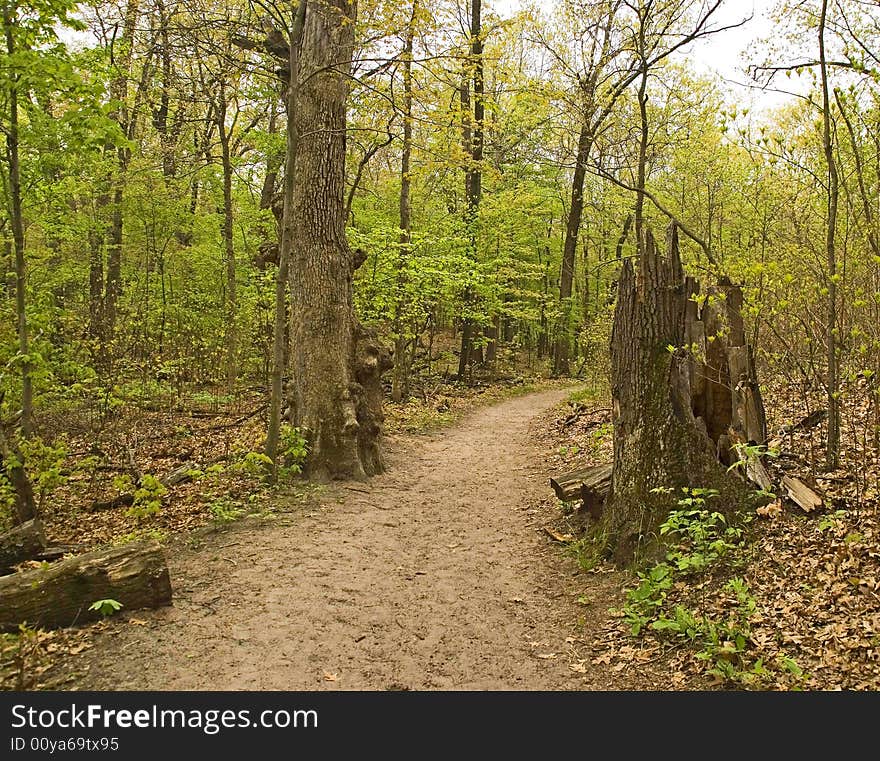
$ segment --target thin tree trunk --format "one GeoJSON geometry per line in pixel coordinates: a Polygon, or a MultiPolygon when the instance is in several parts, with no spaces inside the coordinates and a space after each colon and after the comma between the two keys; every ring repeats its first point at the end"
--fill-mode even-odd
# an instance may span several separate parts
{"type": "Polygon", "coordinates": [[[300,66],[303,31],[308,3],[304,1],[298,5],[291,27],[288,57],[290,76],[286,92],[286,142],[285,169],[283,179],[283,196],[284,206],[275,293],[275,309],[273,335],[273,349],[269,417],[266,444],[266,453],[273,463],[273,480],[277,480],[278,466],[277,460],[284,392],[283,378],[286,361],[285,345],[287,336],[287,291],[289,283],[289,264],[294,243],[293,206],[296,186],[295,177],[299,140],[297,121],[298,100],[300,88],[300,66]]]}
{"type": "MultiPolygon", "coordinates": [[[[478,256],[477,247],[477,226],[482,187],[482,165],[484,145],[484,119],[485,111],[484,88],[484,69],[481,12],[482,7],[481,0],[471,0],[470,59],[473,70],[473,114],[470,113],[471,102],[467,85],[462,86],[462,107],[467,109],[467,118],[465,124],[465,148],[469,161],[465,179],[466,203],[466,220],[469,242],[469,253],[475,268],[478,256]]],[[[472,316],[466,315],[463,321],[458,376],[459,380],[463,380],[468,372],[474,354],[473,341],[476,331],[472,316]]],[[[465,293],[465,311],[473,307],[474,292],[468,288],[465,293]]]]}
{"type": "Polygon", "coordinates": [[[648,73],[647,69],[643,67],[638,92],[638,99],[640,119],[640,136],[638,150],[636,188],[636,199],[634,215],[635,231],[638,255],[643,254],[642,247],[644,240],[644,212],[648,135],[647,96],[647,89],[648,73]]]}
{"type": "Polygon", "coordinates": [[[577,246],[582,221],[584,184],[588,160],[593,142],[590,126],[585,118],[580,130],[575,168],[572,183],[570,208],[566,228],[561,268],[559,292],[561,311],[554,350],[554,375],[564,375],[569,373],[571,304],[577,246]]]}
{"type": "Polygon", "coordinates": [[[402,58],[404,94],[403,111],[403,142],[401,162],[401,186],[399,206],[400,227],[401,231],[397,272],[397,295],[395,301],[394,327],[395,335],[394,364],[392,384],[392,400],[398,403],[409,396],[409,363],[406,349],[407,345],[405,306],[405,291],[407,283],[407,266],[406,259],[410,256],[411,233],[411,163],[413,114],[412,61],[416,19],[418,11],[418,0],[413,0],[411,18],[407,30],[402,58]]]}
{"type": "Polygon", "coordinates": [[[238,330],[236,261],[234,242],[234,214],[232,194],[232,170],[229,127],[226,123],[227,111],[226,85],[222,81],[219,86],[217,125],[221,148],[221,161],[223,176],[223,218],[222,235],[224,247],[225,278],[226,356],[226,386],[228,394],[233,391],[238,374],[237,359],[238,330]]]}
{"type": "MultiPolygon", "coordinates": [[[[117,149],[117,165],[112,180],[112,217],[107,239],[107,261],[105,290],[102,309],[101,361],[109,361],[110,346],[116,330],[118,304],[122,289],[121,270],[124,224],[122,207],[130,150],[127,146],[120,145],[117,149]]],[[[119,42],[119,53],[114,52],[116,74],[110,86],[110,97],[119,103],[119,110],[114,116],[125,134],[131,138],[132,126],[127,106],[128,94],[128,81],[132,64],[134,35],[139,11],[139,0],[129,0],[125,13],[123,32],[119,42]]]]}
{"type": "MultiPolygon", "coordinates": [[[[29,359],[29,333],[26,309],[26,273],[24,224],[22,206],[19,145],[19,110],[18,103],[20,74],[11,73],[7,103],[9,123],[6,138],[7,161],[9,170],[10,220],[12,229],[16,279],[16,315],[19,353],[22,358],[21,367],[22,390],[21,399],[21,427],[23,436],[29,437],[33,430],[33,407],[32,364],[29,359]]],[[[11,60],[17,52],[15,36],[17,21],[12,8],[7,4],[3,16],[7,53],[11,60]]]]}
{"type": "Polygon", "coordinates": [[[837,266],[835,240],[839,192],[839,181],[832,140],[832,122],[825,44],[828,0],[822,0],[818,33],[822,96],[823,130],[823,146],[828,175],[827,217],[826,240],[825,244],[828,287],[826,328],[827,398],[828,413],[825,464],[828,470],[835,470],[839,464],[840,422],[839,387],[839,361],[837,345],[837,266]]]}

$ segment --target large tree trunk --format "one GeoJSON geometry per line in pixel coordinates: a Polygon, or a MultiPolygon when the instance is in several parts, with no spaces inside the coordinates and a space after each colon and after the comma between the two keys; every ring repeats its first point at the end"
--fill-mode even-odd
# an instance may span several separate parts
{"type": "MultiPolygon", "coordinates": [[[[710,508],[729,512],[743,499],[746,485],[718,461],[719,450],[730,449],[735,443],[764,443],[763,411],[740,315],[722,299],[708,299],[700,314],[692,297],[698,292],[697,281],[685,277],[679,256],[677,230],[673,224],[667,237],[668,257],[659,251],[650,232],[645,230],[638,273],[629,260],[624,263],[620,276],[611,345],[614,440],[614,464],[611,493],[601,521],[609,551],[620,566],[652,553],[658,547],[657,530],[682,496],[681,487],[716,489],[719,495],[708,502],[710,508]],[[687,347],[697,344],[697,356],[712,342],[727,345],[720,356],[706,354],[706,364],[695,359],[687,347]],[[707,340],[724,321],[731,334],[707,340]]],[[[731,286],[724,286],[734,296],[739,292],[731,286]]]]}
{"type": "Polygon", "coordinates": [[[378,375],[390,366],[390,356],[360,331],[353,311],[352,279],[357,263],[345,237],[344,161],[345,157],[346,101],[357,3],[344,0],[309,2],[303,35],[302,66],[304,76],[295,116],[300,139],[295,171],[295,193],[293,205],[285,206],[285,225],[289,225],[296,245],[291,254],[291,367],[290,400],[294,424],[304,431],[308,443],[307,474],[316,481],[337,478],[363,478],[382,470],[380,439],[382,415],[381,396],[374,387],[365,390],[362,380],[378,386],[378,375]]]}
{"type": "Polygon", "coordinates": [[[159,607],[171,603],[172,593],[169,574],[161,547],[153,542],[139,542],[104,550],[100,550],[53,563],[48,568],[25,571],[0,578],[0,631],[13,631],[23,622],[33,627],[66,627],[100,618],[102,613],[89,609],[94,602],[107,599],[121,603],[123,611],[159,607]]]}

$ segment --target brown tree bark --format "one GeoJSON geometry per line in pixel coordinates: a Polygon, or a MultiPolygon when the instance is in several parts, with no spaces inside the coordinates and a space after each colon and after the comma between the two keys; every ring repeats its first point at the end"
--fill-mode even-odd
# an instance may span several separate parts
{"type": "Polygon", "coordinates": [[[302,60],[303,77],[295,119],[300,141],[296,160],[293,204],[285,205],[284,234],[297,244],[291,252],[290,269],[291,306],[290,399],[293,423],[304,431],[308,442],[307,475],[315,480],[363,478],[383,470],[380,441],[382,420],[380,376],[391,364],[389,355],[359,327],[353,311],[352,278],[358,264],[345,236],[344,176],[346,112],[357,3],[347,0],[309,2],[303,33],[302,60]]]}
{"type": "Polygon", "coordinates": [[[172,595],[169,574],[162,549],[156,542],[137,542],[105,550],[100,550],[53,563],[46,568],[24,571],[0,578],[0,631],[14,631],[22,622],[34,627],[59,628],[95,620],[101,618],[101,613],[88,608],[97,601],[109,598],[121,603],[123,611],[160,607],[171,603],[172,595]]]}
{"type": "MultiPolygon", "coordinates": [[[[11,73],[7,102],[8,125],[5,136],[9,186],[9,209],[15,259],[16,289],[16,316],[18,339],[18,351],[22,358],[21,367],[22,390],[21,395],[21,434],[28,438],[32,433],[33,419],[33,395],[32,366],[29,360],[29,332],[26,310],[26,271],[24,221],[22,205],[19,141],[19,90],[20,74],[11,73]]],[[[7,53],[11,59],[17,52],[15,32],[18,22],[13,8],[8,5],[3,10],[3,20],[7,53]]]]}
{"type": "Polygon", "coordinates": [[[558,325],[554,353],[553,371],[555,375],[567,375],[569,371],[571,336],[571,312],[576,254],[583,213],[583,202],[584,184],[589,156],[593,143],[591,125],[585,120],[580,129],[575,168],[572,181],[570,207],[566,226],[560,275],[559,293],[561,309],[561,317],[558,325]]]}
{"type": "Polygon", "coordinates": [[[233,175],[230,128],[227,122],[228,105],[225,79],[221,79],[218,84],[217,109],[216,120],[221,149],[221,161],[223,180],[223,213],[222,236],[224,251],[225,277],[226,353],[226,388],[229,393],[233,392],[238,374],[238,331],[237,326],[238,316],[236,264],[234,240],[234,211],[232,195],[232,175],[233,175]]]}
{"type": "Polygon", "coordinates": [[[832,137],[832,119],[827,65],[825,35],[829,0],[822,0],[818,32],[823,126],[823,148],[828,173],[826,239],[825,243],[827,275],[826,350],[826,394],[828,411],[825,465],[828,470],[835,470],[839,465],[840,443],[840,413],[839,390],[840,361],[838,356],[837,317],[837,260],[835,242],[839,195],[839,179],[832,137]]]}
{"type": "MultiPolygon", "coordinates": [[[[289,333],[285,328],[288,317],[288,301],[289,267],[293,245],[294,226],[293,207],[295,191],[295,170],[299,147],[299,133],[297,127],[297,119],[300,85],[302,38],[308,4],[301,1],[292,19],[290,37],[288,44],[288,81],[285,93],[286,131],[285,169],[283,179],[283,209],[281,223],[281,237],[278,254],[278,269],[276,276],[270,403],[266,445],[266,453],[273,463],[273,480],[277,480],[278,464],[277,459],[283,402],[283,378],[287,355],[285,343],[289,333]]],[[[267,202],[272,205],[271,196],[267,202]]]]}
{"type": "Polygon", "coordinates": [[[395,305],[394,328],[395,335],[394,364],[392,382],[392,401],[399,402],[407,398],[409,394],[409,367],[405,321],[406,259],[409,255],[412,228],[411,209],[411,169],[413,113],[412,63],[415,27],[418,11],[418,0],[413,0],[410,22],[407,28],[402,58],[404,95],[403,104],[403,142],[401,160],[401,186],[399,202],[399,215],[401,231],[397,275],[397,293],[395,305]]]}
{"type": "Polygon", "coordinates": [[[681,487],[716,489],[719,495],[710,501],[710,508],[729,512],[740,503],[747,491],[743,481],[730,473],[718,460],[719,447],[743,442],[764,443],[763,412],[748,349],[745,344],[741,321],[730,325],[731,335],[725,355],[713,377],[705,363],[695,360],[689,348],[707,346],[707,323],[722,321],[708,306],[698,315],[693,297],[698,292],[697,282],[685,276],[679,256],[677,229],[673,223],[669,231],[666,257],[660,252],[649,230],[645,230],[638,272],[630,260],[625,261],[620,275],[611,344],[614,439],[614,465],[611,494],[600,523],[611,555],[620,566],[653,553],[659,545],[656,532],[682,495],[681,487]],[[707,397],[727,399],[707,419],[707,397]],[[707,393],[707,387],[714,385],[721,395],[707,393]]]}
{"type": "MultiPolygon", "coordinates": [[[[477,225],[482,189],[482,166],[484,146],[484,127],[485,111],[483,37],[481,14],[482,0],[471,0],[470,55],[470,62],[473,72],[473,113],[471,113],[471,101],[467,79],[462,85],[461,94],[463,117],[463,140],[468,163],[465,175],[466,223],[469,242],[469,255],[476,268],[477,260],[477,225]]],[[[458,379],[464,381],[474,358],[474,339],[478,330],[471,316],[467,315],[463,319],[459,360],[458,379]]],[[[466,312],[473,307],[474,292],[469,287],[464,294],[464,308],[466,312]]]]}

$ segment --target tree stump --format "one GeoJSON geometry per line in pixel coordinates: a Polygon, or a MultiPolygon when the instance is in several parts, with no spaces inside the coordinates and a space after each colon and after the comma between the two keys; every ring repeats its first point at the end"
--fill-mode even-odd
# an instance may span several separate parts
{"type": "Polygon", "coordinates": [[[637,269],[627,259],[620,274],[611,342],[614,460],[611,491],[600,524],[610,554],[617,564],[625,567],[638,557],[651,556],[658,548],[658,528],[683,495],[681,488],[717,489],[718,495],[706,504],[712,510],[730,511],[742,503],[746,493],[745,483],[725,468],[736,443],[763,443],[765,436],[763,411],[750,349],[746,344],[741,314],[741,290],[724,280],[701,300],[697,281],[685,275],[679,253],[677,229],[674,224],[669,227],[666,256],[660,252],[649,230],[645,232],[643,250],[637,269]]]}
{"type": "Polygon", "coordinates": [[[135,542],[58,561],[45,568],[24,571],[0,578],[0,631],[15,631],[22,622],[34,627],[61,628],[91,621],[101,617],[101,613],[89,607],[98,600],[111,599],[121,603],[123,611],[160,607],[171,603],[172,595],[169,574],[161,546],[154,542],[135,542]]]}

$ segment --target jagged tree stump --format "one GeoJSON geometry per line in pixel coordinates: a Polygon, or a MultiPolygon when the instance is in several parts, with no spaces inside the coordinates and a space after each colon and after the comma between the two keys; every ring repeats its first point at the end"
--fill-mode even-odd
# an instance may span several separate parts
{"type": "Polygon", "coordinates": [[[600,523],[610,554],[619,566],[630,565],[635,558],[651,555],[658,549],[657,530],[682,495],[681,487],[716,489],[719,495],[710,502],[710,508],[727,512],[741,504],[747,491],[743,480],[726,470],[734,444],[744,442],[764,443],[763,409],[739,312],[743,297],[738,289],[725,281],[701,300],[697,281],[685,275],[680,258],[676,226],[671,225],[667,238],[667,255],[662,254],[648,230],[637,269],[628,259],[621,270],[611,341],[614,456],[612,487],[600,523]]]}

